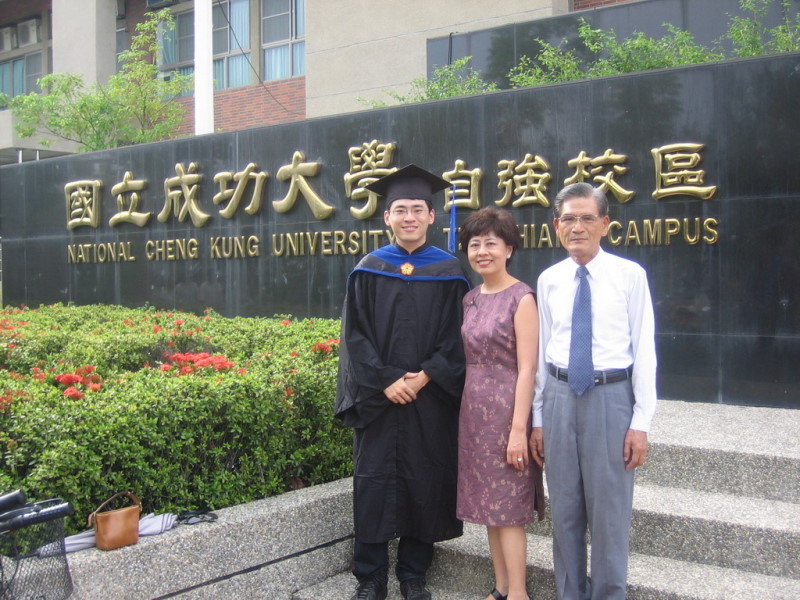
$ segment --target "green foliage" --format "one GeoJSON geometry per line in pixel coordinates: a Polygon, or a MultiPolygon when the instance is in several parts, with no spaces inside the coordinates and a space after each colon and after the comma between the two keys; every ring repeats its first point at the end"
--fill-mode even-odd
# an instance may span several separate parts
{"type": "MultiPolygon", "coordinates": [[[[584,19],[579,19],[578,42],[582,49],[568,49],[565,39],[559,48],[538,38],[541,49],[534,59],[524,55],[508,75],[512,88],[516,88],[679,66],[721,61],[726,56],[719,48],[710,49],[697,42],[691,34],[670,24],[663,24],[669,32],[657,40],[638,32],[620,42],[614,30],[593,29],[584,19]]],[[[775,0],[740,0],[740,8],[750,14],[742,17],[730,17],[729,28],[724,38],[732,43],[734,55],[742,57],[800,50],[800,13],[791,18],[792,9],[790,0],[777,0],[781,4],[782,24],[772,28],[766,27],[763,22],[770,6],[775,4],[775,0]]]]}
{"type": "MultiPolygon", "coordinates": [[[[411,90],[407,96],[394,91],[386,91],[387,95],[394,99],[397,103],[404,104],[429,101],[483,93],[498,90],[497,86],[493,83],[488,83],[483,80],[479,72],[468,66],[468,64],[472,57],[465,57],[454,61],[449,65],[434,68],[432,79],[420,78],[413,79],[411,83],[411,90]]],[[[374,107],[383,107],[389,104],[385,101],[360,99],[358,100],[374,107]]]]}
{"type": "MultiPolygon", "coordinates": [[[[191,77],[173,73],[168,81],[161,77],[155,59],[157,55],[159,23],[168,30],[175,26],[168,8],[155,13],[149,13],[146,20],[138,24],[129,49],[121,54],[121,70],[110,78],[107,84],[85,85],[81,76],[72,74],[49,74],[37,81],[43,94],[35,93],[0,99],[0,104],[10,107],[16,119],[16,130],[21,137],[34,137],[44,132],[61,139],[77,142],[81,151],[91,151],[165,139],[173,137],[185,114],[184,106],[174,101],[180,94],[190,89],[191,77]]],[[[38,141],[46,147],[52,143],[52,139],[44,138],[38,141]]]]}
{"type": "Polygon", "coordinates": [[[540,40],[536,40],[542,45],[542,49],[535,61],[527,56],[521,56],[518,64],[509,71],[509,81],[512,88],[516,88],[577,80],[586,77],[580,60],[574,51],[564,51],[540,40]]]}
{"type": "Polygon", "coordinates": [[[613,29],[608,31],[592,28],[588,22],[581,18],[578,31],[579,39],[592,58],[588,60],[581,59],[576,51],[558,48],[541,40],[536,40],[543,48],[535,60],[523,55],[518,65],[509,72],[509,80],[514,88],[643,71],[653,69],[689,65],[722,60],[723,54],[712,51],[697,43],[691,34],[668,24],[664,24],[669,33],[658,39],[648,37],[640,32],[619,42],[613,29]]]}
{"type": "Polygon", "coordinates": [[[749,13],[748,17],[730,16],[730,24],[729,29],[725,37],[732,42],[734,55],[741,57],[746,57],[800,50],[800,13],[796,13],[793,20],[791,17],[792,4],[790,0],[780,0],[781,18],[781,23],[777,26],[770,28],[766,27],[763,22],[770,6],[774,4],[774,0],[740,0],[740,7],[749,13]]]}
{"type": "Polygon", "coordinates": [[[34,500],[60,496],[74,504],[77,513],[68,523],[70,531],[84,530],[86,514],[115,491],[132,490],[143,499],[145,511],[174,512],[200,507],[220,508],[347,476],[351,472],[351,433],[332,416],[338,361],[339,321],[328,319],[295,320],[290,317],[226,319],[210,311],[204,315],[106,306],[55,305],[36,309],[6,309],[0,317],[0,491],[21,488],[34,500]]]}

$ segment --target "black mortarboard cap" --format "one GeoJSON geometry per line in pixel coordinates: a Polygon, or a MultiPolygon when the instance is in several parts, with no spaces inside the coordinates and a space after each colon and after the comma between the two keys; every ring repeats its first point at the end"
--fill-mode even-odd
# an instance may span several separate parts
{"type": "Polygon", "coordinates": [[[414,164],[410,164],[364,186],[369,190],[386,198],[388,208],[393,201],[400,199],[421,199],[426,201],[430,206],[435,193],[449,187],[450,183],[438,176],[414,164]]]}

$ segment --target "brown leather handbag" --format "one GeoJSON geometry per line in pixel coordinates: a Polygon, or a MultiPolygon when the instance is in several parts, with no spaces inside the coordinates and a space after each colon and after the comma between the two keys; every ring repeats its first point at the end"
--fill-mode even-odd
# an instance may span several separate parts
{"type": "Polygon", "coordinates": [[[139,536],[139,521],[141,513],[141,502],[135,494],[126,491],[118,493],[104,502],[88,516],[88,525],[95,528],[96,548],[103,550],[111,550],[125,546],[137,544],[139,536]],[[109,503],[126,495],[134,504],[115,510],[103,510],[109,503]]]}

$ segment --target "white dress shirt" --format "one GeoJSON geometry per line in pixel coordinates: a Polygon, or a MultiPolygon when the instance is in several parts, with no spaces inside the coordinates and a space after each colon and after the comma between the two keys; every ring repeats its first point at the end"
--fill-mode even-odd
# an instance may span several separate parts
{"type": "MultiPolygon", "coordinates": [[[[601,250],[587,265],[592,301],[592,354],[594,370],[601,371],[633,367],[632,384],[635,401],[630,429],[648,432],[656,404],[656,366],[654,314],[645,270],[637,263],[605,252],[601,250]]],[[[548,375],[547,362],[563,369],[568,367],[573,304],[578,282],[576,271],[579,265],[570,257],[545,270],[537,280],[537,300],[540,322],[539,359],[533,405],[535,427],[542,426],[542,392],[548,375]]]]}

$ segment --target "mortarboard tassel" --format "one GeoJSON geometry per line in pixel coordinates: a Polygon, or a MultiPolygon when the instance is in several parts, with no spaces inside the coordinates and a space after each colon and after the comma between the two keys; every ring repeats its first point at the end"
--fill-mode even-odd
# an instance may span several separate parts
{"type": "Polygon", "coordinates": [[[456,210],[456,191],[457,187],[454,182],[451,187],[450,223],[449,238],[449,251],[455,254],[457,245],[456,240],[457,227],[456,210]]]}

